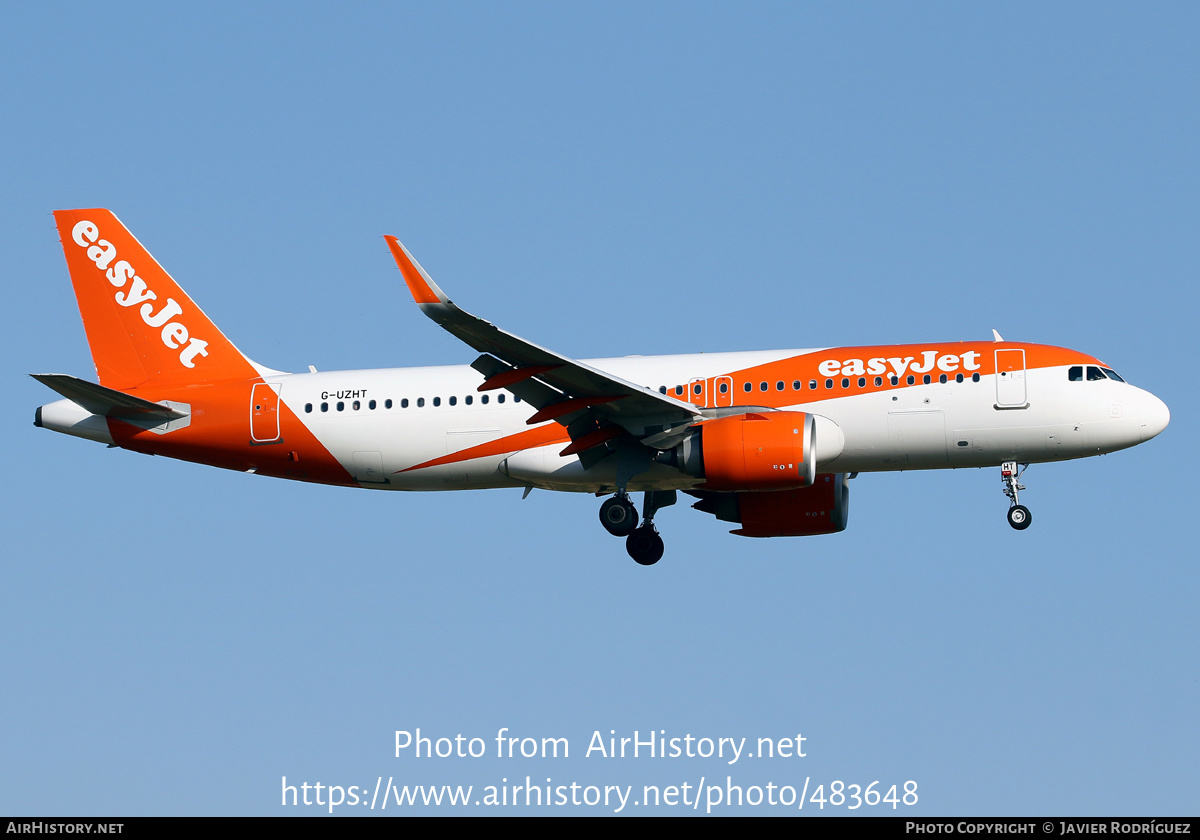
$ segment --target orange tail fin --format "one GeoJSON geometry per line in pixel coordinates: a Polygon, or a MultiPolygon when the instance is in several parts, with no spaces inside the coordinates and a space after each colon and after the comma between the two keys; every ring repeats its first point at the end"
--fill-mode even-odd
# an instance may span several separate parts
{"type": "Polygon", "coordinates": [[[257,377],[259,371],[223,334],[111,212],[104,209],[58,210],[54,214],[100,384],[119,390],[130,390],[144,384],[185,385],[217,380],[257,377]]]}

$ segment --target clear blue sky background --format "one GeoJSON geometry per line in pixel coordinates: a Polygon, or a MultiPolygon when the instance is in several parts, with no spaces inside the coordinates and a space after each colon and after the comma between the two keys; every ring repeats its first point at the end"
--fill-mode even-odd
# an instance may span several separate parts
{"type": "Polygon", "coordinates": [[[1200,12],[1190,4],[687,4],[7,4],[0,33],[0,217],[6,276],[0,326],[6,453],[0,497],[0,814],[281,814],[280,781],[369,786],[381,775],[406,783],[498,784],[500,779],[661,786],[733,777],[735,784],[919,783],[918,815],[1197,813],[1200,683],[1195,536],[1200,12]],[[683,504],[659,514],[668,554],[654,569],[638,568],[599,526],[592,497],[516,491],[399,495],[294,484],[127,453],[33,428],[33,408],[55,397],[26,373],[94,374],[50,211],[91,205],[111,207],[242,349],[266,365],[291,370],[466,363],[475,355],[422,317],[405,292],[380,234],[397,233],[459,303],[516,333],[575,357],[986,338],[995,326],[1008,338],[1064,345],[1095,354],[1171,406],[1172,426],[1154,442],[1110,456],[1028,470],[1032,529],[1011,531],[996,469],[859,476],[846,533],[803,540],[745,540],[683,504]],[[803,760],[584,759],[592,732],[664,730],[671,736],[806,737],[803,760]],[[419,728],[428,735],[568,737],[569,760],[393,759],[393,730],[419,728]]]}

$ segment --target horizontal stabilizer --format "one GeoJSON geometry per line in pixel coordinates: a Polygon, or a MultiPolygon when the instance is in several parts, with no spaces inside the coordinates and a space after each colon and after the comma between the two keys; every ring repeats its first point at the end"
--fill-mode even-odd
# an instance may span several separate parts
{"type": "Polygon", "coordinates": [[[156,418],[171,420],[186,417],[187,413],[168,406],[153,402],[71,376],[62,374],[31,374],[32,377],[93,414],[116,419],[133,420],[144,420],[156,418]]]}

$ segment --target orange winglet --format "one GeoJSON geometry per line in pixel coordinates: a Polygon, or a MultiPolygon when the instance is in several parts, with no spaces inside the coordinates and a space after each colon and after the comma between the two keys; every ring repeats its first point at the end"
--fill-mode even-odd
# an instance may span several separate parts
{"type": "Polygon", "coordinates": [[[432,284],[428,277],[395,236],[385,235],[385,239],[408,287],[414,299],[418,304],[427,303],[441,303],[445,302],[436,289],[436,285],[432,284]]]}
{"type": "Polygon", "coordinates": [[[525,380],[542,373],[561,367],[561,365],[542,365],[540,366],[527,366],[503,371],[488,378],[476,389],[480,392],[499,389],[525,380]]]}
{"type": "Polygon", "coordinates": [[[624,398],[623,396],[611,396],[607,397],[582,397],[564,400],[544,407],[538,411],[525,422],[529,425],[533,425],[560,417],[578,410],[596,405],[606,404],[624,398]]]}
{"type": "Polygon", "coordinates": [[[574,441],[560,452],[560,456],[566,456],[576,454],[599,445],[624,433],[623,429],[617,426],[610,426],[590,433],[574,441]]]}

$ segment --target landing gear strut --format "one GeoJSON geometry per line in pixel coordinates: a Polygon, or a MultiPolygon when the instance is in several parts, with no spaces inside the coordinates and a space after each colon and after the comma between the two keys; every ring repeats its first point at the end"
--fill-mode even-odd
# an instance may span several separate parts
{"type": "Polygon", "coordinates": [[[646,491],[643,506],[643,524],[628,536],[626,542],[627,553],[640,565],[648,566],[657,563],[663,555],[665,548],[664,543],[653,523],[654,516],[660,508],[676,504],[677,494],[675,490],[667,491],[646,491]]]}
{"type": "Polygon", "coordinates": [[[675,490],[663,491],[646,491],[642,515],[643,522],[639,528],[637,511],[627,493],[619,492],[604,502],[600,510],[600,521],[610,534],[626,537],[627,552],[640,565],[654,565],[664,554],[664,543],[653,523],[654,517],[658,510],[676,503],[677,495],[675,490]]]}
{"type": "Polygon", "coordinates": [[[1007,516],[1010,526],[1017,530],[1023,530],[1029,527],[1032,521],[1032,516],[1028,508],[1018,503],[1018,492],[1026,489],[1019,481],[1020,476],[1027,468],[1029,464],[1019,465],[1015,462],[1005,462],[1001,465],[1002,481],[1004,485],[1003,492],[1010,500],[1010,506],[1007,516]]]}

